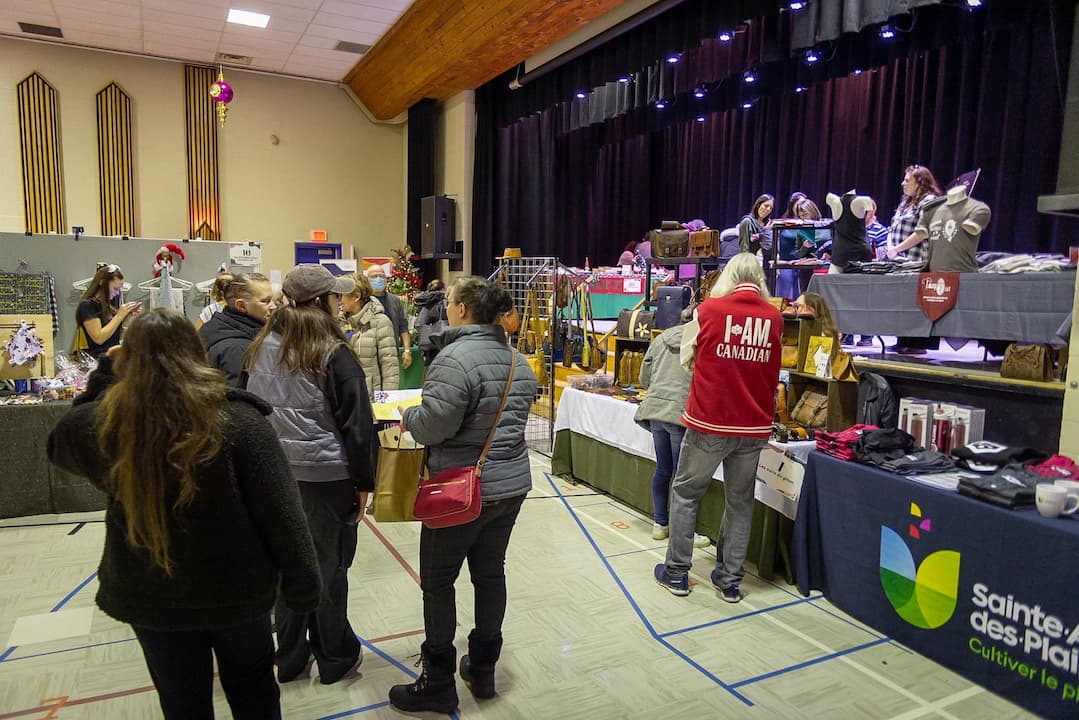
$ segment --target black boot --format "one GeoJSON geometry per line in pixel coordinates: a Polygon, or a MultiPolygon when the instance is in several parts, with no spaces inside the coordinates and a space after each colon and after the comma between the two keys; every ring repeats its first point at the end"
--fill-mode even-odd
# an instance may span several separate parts
{"type": "Polygon", "coordinates": [[[485,699],[494,697],[496,693],[494,675],[495,665],[500,655],[503,642],[501,635],[493,640],[481,640],[477,638],[475,630],[469,634],[469,653],[461,658],[460,671],[462,679],[476,698],[485,699]]]}
{"type": "Polygon", "coordinates": [[[423,670],[420,676],[414,683],[395,685],[389,690],[389,699],[392,706],[399,710],[407,712],[430,711],[448,714],[455,712],[458,707],[458,698],[455,685],[455,648],[451,646],[434,652],[424,644],[421,648],[423,670]]]}

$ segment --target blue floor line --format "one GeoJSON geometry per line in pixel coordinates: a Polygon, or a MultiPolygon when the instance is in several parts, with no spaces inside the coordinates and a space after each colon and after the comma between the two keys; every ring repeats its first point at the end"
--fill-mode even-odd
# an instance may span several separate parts
{"type": "Polygon", "coordinates": [[[389,701],[384,701],[382,702],[373,704],[321,717],[317,720],[334,720],[345,717],[356,715],[368,711],[382,708],[390,705],[389,701]]]}
{"type": "MultiPolygon", "coordinates": [[[[49,612],[57,612],[81,590],[98,575],[96,570],[74,589],[70,592],[55,606],[49,612]]],[[[6,649],[0,656],[0,663],[7,661],[11,654],[14,653],[18,646],[13,646],[6,649]]]]}
{"type": "Polygon", "coordinates": [[[15,658],[11,658],[7,661],[12,662],[75,651],[95,648],[115,644],[131,642],[137,639],[133,637],[119,640],[108,641],[63,649],[22,656],[15,658]]]}
{"type": "Polygon", "coordinates": [[[97,572],[96,570],[67,595],[55,606],[49,612],[56,612],[62,608],[66,604],[87,585],[97,577],[97,572]]]}
{"type": "Polygon", "coordinates": [[[618,557],[645,552],[660,550],[664,550],[667,546],[663,545],[649,548],[644,548],[636,550],[610,554],[604,557],[611,558],[618,557]]]}
{"type": "Polygon", "coordinates": [[[880,638],[880,639],[847,649],[774,671],[736,683],[732,687],[736,688],[762,681],[834,659],[865,649],[889,642],[890,638],[880,638]]]}
{"type": "Polygon", "coordinates": [[[759,615],[793,606],[810,602],[810,600],[818,598],[822,596],[817,596],[813,598],[804,598],[781,604],[747,612],[737,615],[684,628],[669,631],[662,634],[664,638],[712,627],[753,616],[759,615]]]}
{"type": "Polygon", "coordinates": [[[754,705],[750,700],[674,646],[658,634],[622,581],[601,551],[594,539],[566,499],[552,480],[549,473],[544,473],[549,483],[561,499],[564,505],[622,593],[647,630],[654,639],[688,664],[749,707],[754,705]]]}

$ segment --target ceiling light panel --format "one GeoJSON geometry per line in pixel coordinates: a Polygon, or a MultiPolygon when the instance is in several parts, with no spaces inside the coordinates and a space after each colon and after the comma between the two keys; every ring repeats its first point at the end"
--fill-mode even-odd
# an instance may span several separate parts
{"type": "Polygon", "coordinates": [[[228,11],[227,22],[242,25],[260,28],[265,28],[268,24],[270,20],[270,15],[232,8],[228,11]]]}

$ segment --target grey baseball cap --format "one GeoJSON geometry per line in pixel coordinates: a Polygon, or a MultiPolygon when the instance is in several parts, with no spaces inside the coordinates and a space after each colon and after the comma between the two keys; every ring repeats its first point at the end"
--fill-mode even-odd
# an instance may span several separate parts
{"type": "Polygon", "coordinates": [[[343,295],[351,293],[355,288],[355,281],[348,276],[336,277],[325,266],[314,264],[302,264],[295,267],[285,275],[281,290],[295,303],[302,304],[327,293],[334,293],[343,295]]]}

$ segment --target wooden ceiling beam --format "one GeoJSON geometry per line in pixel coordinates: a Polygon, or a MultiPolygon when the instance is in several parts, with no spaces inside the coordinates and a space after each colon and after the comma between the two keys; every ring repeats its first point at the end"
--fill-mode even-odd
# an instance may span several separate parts
{"type": "Polygon", "coordinates": [[[443,100],[463,90],[474,89],[621,4],[623,0],[416,0],[378,42],[343,79],[374,116],[380,119],[392,118],[425,97],[443,100]]]}

